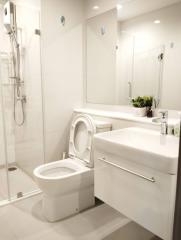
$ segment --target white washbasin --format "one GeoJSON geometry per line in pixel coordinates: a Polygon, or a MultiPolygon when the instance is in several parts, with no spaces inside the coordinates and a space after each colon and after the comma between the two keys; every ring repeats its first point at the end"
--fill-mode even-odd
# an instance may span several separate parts
{"type": "Polygon", "coordinates": [[[167,135],[163,136],[157,131],[140,128],[127,128],[118,130],[97,134],[94,137],[94,145],[95,149],[99,149],[119,156],[125,159],[136,162],[136,163],[144,165],[165,173],[172,174],[176,174],[177,172],[178,157],[179,147],[179,138],[173,136],[167,135]]]}

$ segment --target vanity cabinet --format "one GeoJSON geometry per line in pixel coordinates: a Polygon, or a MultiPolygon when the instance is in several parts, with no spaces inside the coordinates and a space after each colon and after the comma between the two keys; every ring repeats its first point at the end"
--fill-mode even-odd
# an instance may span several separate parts
{"type": "Polygon", "coordinates": [[[161,238],[165,240],[172,240],[172,233],[174,212],[175,198],[176,175],[170,175],[145,166],[137,163],[132,162],[117,156],[109,153],[109,149],[104,151],[95,148],[94,154],[95,170],[95,196],[103,201],[129,218],[161,238]]]}

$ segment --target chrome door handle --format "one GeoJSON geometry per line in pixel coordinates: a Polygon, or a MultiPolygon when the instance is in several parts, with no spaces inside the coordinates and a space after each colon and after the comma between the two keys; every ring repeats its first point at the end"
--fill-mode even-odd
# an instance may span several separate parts
{"type": "Polygon", "coordinates": [[[143,179],[153,183],[157,182],[156,181],[154,177],[152,177],[150,178],[138,173],[131,170],[125,168],[113,163],[109,162],[106,160],[104,159],[106,158],[99,158],[97,159],[108,164],[121,170],[136,176],[143,179]]]}
{"type": "Polygon", "coordinates": [[[128,85],[128,90],[129,88],[128,92],[129,91],[128,95],[128,99],[131,100],[132,98],[132,84],[129,80],[128,85]]]}

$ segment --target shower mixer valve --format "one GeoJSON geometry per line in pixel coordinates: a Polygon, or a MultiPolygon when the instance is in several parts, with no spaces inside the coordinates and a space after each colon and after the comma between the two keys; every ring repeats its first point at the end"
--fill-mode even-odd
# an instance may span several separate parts
{"type": "Polygon", "coordinates": [[[17,97],[16,99],[17,101],[21,101],[25,103],[27,102],[27,98],[26,95],[22,95],[21,97],[17,97]]]}

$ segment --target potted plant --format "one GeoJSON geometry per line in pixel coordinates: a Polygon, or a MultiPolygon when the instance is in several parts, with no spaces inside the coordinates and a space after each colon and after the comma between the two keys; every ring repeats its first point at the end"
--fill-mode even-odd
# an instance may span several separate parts
{"type": "Polygon", "coordinates": [[[148,117],[152,117],[152,111],[153,97],[151,96],[142,96],[144,97],[139,96],[134,99],[132,99],[132,104],[135,108],[135,115],[141,117],[147,116],[148,117]]]}
{"type": "Polygon", "coordinates": [[[152,104],[153,106],[153,97],[151,96],[146,96],[142,97],[144,98],[146,110],[146,116],[150,118],[153,117],[152,104]]]}
{"type": "Polygon", "coordinates": [[[140,117],[144,117],[146,114],[146,110],[145,101],[143,97],[139,96],[133,99],[132,100],[132,104],[134,108],[135,106],[135,115],[140,117]]]}

